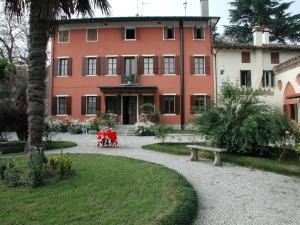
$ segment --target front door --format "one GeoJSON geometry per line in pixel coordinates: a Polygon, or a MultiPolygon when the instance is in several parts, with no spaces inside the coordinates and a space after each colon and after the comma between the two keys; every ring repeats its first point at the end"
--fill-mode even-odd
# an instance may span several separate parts
{"type": "Polygon", "coordinates": [[[137,121],[137,96],[123,96],[123,124],[135,124],[137,121]]]}

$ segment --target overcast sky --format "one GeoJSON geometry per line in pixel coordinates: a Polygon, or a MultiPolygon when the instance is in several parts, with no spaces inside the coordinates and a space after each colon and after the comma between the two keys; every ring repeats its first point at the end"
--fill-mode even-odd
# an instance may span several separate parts
{"type": "MultiPolygon", "coordinates": [[[[135,16],[137,13],[137,7],[139,14],[146,16],[184,16],[184,4],[185,0],[108,0],[112,7],[112,16],[135,16]]],[[[227,25],[229,23],[228,18],[229,16],[228,11],[230,7],[228,3],[232,0],[209,0],[210,10],[210,16],[217,16],[222,17],[218,25],[221,32],[223,25],[227,25]]],[[[187,0],[187,16],[200,16],[200,0],[187,0]]],[[[295,0],[295,2],[290,9],[291,14],[300,13],[300,0],[295,0]]],[[[98,11],[95,16],[102,16],[98,11]]],[[[289,0],[282,0],[287,1],[289,0]]]]}

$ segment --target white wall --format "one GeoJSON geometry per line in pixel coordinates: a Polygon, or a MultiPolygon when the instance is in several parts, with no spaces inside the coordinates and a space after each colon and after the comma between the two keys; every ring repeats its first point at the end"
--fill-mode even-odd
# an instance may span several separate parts
{"type": "MultiPolygon", "coordinates": [[[[263,70],[272,70],[275,65],[271,63],[271,59],[270,52],[279,52],[280,59],[280,63],[285,61],[296,56],[300,55],[300,51],[276,51],[257,49],[215,49],[214,52],[217,52],[216,57],[216,68],[215,75],[217,82],[217,90],[220,94],[221,87],[224,81],[227,79],[234,83],[240,84],[240,70],[251,70],[251,74],[252,86],[255,90],[261,88],[261,81],[263,73],[263,70]],[[241,56],[242,52],[251,52],[251,63],[242,63],[241,56]],[[221,70],[224,70],[224,74],[221,76],[221,70]]],[[[273,95],[261,96],[261,98],[271,104],[276,104],[276,98],[274,94],[273,95]]],[[[274,87],[269,91],[274,92],[274,87]]]]}

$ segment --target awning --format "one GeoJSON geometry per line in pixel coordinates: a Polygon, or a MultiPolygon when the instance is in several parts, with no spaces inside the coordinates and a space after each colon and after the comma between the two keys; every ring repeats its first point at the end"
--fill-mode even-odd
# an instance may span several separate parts
{"type": "Polygon", "coordinates": [[[100,86],[99,89],[105,94],[153,94],[156,92],[157,88],[156,86],[149,86],[131,85],[126,85],[122,86],[100,86]]]}
{"type": "Polygon", "coordinates": [[[293,99],[300,98],[300,93],[297,93],[286,97],[286,99],[293,99]]]}

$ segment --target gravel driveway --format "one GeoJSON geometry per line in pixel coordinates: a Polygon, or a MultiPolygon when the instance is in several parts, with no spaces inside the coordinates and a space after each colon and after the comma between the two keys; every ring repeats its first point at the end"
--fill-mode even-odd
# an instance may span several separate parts
{"type": "Polygon", "coordinates": [[[122,156],[158,163],[174,170],[185,176],[195,189],[198,195],[199,205],[198,215],[194,224],[197,225],[300,225],[300,179],[296,178],[279,175],[272,173],[254,170],[225,163],[222,167],[213,167],[211,161],[205,160],[198,162],[191,162],[187,156],[179,156],[156,152],[143,150],[139,147],[156,141],[151,137],[120,137],[119,142],[121,147],[118,149],[111,149],[99,150],[96,146],[96,140],[95,136],[87,135],[77,135],[61,134],[59,138],[76,142],[79,146],[64,151],[74,153],[95,153],[122,156]]]}

